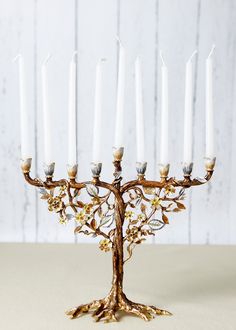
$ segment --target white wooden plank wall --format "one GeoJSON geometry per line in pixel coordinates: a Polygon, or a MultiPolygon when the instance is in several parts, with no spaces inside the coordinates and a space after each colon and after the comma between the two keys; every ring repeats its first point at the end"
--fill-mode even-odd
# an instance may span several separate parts
{"type": "Polygon", "coordinates": [[[185,63],[195,48],[199,51],[195,59],[194,88],[194,174],[203,176],[205,100],[205,61],[213,42],[216,46],[214,72],[214,94],[217,167],[212,182],[205,186],[196,188],[188,192],[186,201],[187,211],[173,216],[169,226],[159,233],[157,237],[148,242],[194,244],[236,244],[236,225],[234,189],[236,185],[236,87],[235,83],[236,65],[236,4],[234,0],[75,0],[11,0],[7,1],[0,0],[0,208],[0,241],[39,242],[93,242],[93,240],[79,236],[75,238],[73,234],[73,222],[67,226],[59,225],[54,214],[48,212],[45,202],[41,201],[34,188],[25,184],[19,168],[20,146],[18,79],[17,65],[11,61],[19,51],[24,55],[27,67],[28,105],[30,109],[31,131],[31,144],[33,159],[32,173],[43,176],[42,165],[43,154],[40,65],[49,52],[53,56],[48,63],[50,106],[53,114],[54,154],[56,165],[56,178],[66,177],[67,144],[68,67],[73,51],[78,49],[78,87],[77,96],[78,116],[77,121],[78,129],[79,179],[90,179],[90,163],[92,155],[92,139],[95,69],[97,61],[101,58],[108,59],[104,65],[104,87],[103,172],[103,179],[112,180],[112,155],[111,151],[113,139],[116,97],[117,63],[117,48],[116,35],[120,36],[127,53],[126,88],[125,112],[126,116],[125,136],[124,177],[129,180],[135,176],[135,118],[134,63],[136,56],[140,54],[143,65],[143,83],[146,137],[146,148],[148,164],[147,177],[154,179],[158,177],[160,117],[160,64],[159,53],[162,49],[169,71],[169,78],[171,175],[180,176],[182,155],[185,63]]]}

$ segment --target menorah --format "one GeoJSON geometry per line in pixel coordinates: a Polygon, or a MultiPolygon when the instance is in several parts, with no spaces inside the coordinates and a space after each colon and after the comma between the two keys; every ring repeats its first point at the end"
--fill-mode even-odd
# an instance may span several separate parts
{"type": "Polygon", "coordinates": [[[154,235],[168,223],[168,213],[182,211],[185,207],[182,201],[185,196],[185,189],[203,184],[209,181],[214,171],[215,158],[205,158],[205,164],[206,174],[204,178],[191,178],[193,163],[183,163],[183,179],[179,180],[174,177],[168,177],[169,171],[169,164],[159,164],[160,181],[149,181],[145,177],[147,162],[136,162],[137,178],[123,184],[121,175],[122,171],[121,164],[123,153],[123,148],[113,148],[114,179],[112,183],[105,182],[100,180],[100,175],[102,167],[101,163],[91,163],[92,181],[78,182],[76,180],[78,165],[68,166],[68,179],[53,180],[54,168],[54,163],[44,166],[45,180],[30,177],[31,158],[22,160],[21,167],[26,181],[30,184],[39,188],[40,197],[47,201],[49,211],[55,211],[59,216],[59,221],[64,224],[73,219],[77,224],[74,232],[86,235],[101,236],[102,238],[99,244],[100,249],[106,252],[112,250],[113,269],[112,286],[108,295],[102,299],[95,300],[87,304],[83,304],[66,312],[69,317],[73,319],[85,313],[91,312],[96,321],[102,320],[106,322],[118,320],[117,315],[119,311],[134,314],[147,321],[151,319],[156,315],[172,315],[168,311],[139,303],[133,302],[127,298],[123,290],[124,263],[130,259],[135,246],[145,241],[148,236],[154,235]],[[84,202],[81,193],[84,189],[87,193],[89,197],[89,201],[84,202]],[[124,254],[124,243],[126,250],[124,254]]]}

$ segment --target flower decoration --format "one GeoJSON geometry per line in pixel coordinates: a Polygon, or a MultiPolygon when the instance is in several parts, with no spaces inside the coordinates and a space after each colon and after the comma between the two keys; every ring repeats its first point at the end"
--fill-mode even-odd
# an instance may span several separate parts
{"type": "Polygon", "coordinates": [[[87,220],[85,212],[83,210],[75,214],[75,220],[81,224],[85,224],[87,220]]]}
{"type": "Polygon", "coordinates": [[[100,241],[99,244],[99,248],[103,251],[107,252],[111,250],[112,244],[110,240],[108,239],[104,239],[100,241]]]}
{"type": "Polygon", "coordinates": [[[172,185],[168,185],[165,187],[165,191],[166,195],[172,194],[175,193],[176,190],[174,186],[172,185]]]}
{"type": "Polygon", "coordinates": [[[60,212],[63,208],[63,203],[61,197],[57,196],[58,197],[49,197],[48,200],[48,210],[51,211],[55,211],[56,213],[60,212]]]}
{"type": "Polygon", "coordinates": [[[128,220],[132,220],[133,216],[134,216],[134,212],[132,211],[126,211],[125,214],[125,219],[128,220]]]}
{"type": "Polygon", "coordinates": [[[159,209],[161,204],[161,199],[160,198],[156,196],[157,197],[155,197],[150,201],[151,205],[154,209],[159,209]]]}

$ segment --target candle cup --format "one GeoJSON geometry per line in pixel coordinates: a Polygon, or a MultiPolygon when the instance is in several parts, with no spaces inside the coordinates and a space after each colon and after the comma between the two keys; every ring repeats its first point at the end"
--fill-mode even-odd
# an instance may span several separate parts
{"type": "Polygon", "coordinates": [[[211,172],[213,172],[215,166],[216,158],[217,157],[210,158],[206,157],[205,160],[205,165],[206,171],[211,172]]]}
{"type": "Polygon", "coordinates": [[[54,162],[49,164],[44,163],[43,165],[44,171],[46,178],[50,179],[51,178],[53,177],[55,167],[55,163],[54,162]]]}
{"type": "Polygon", "coordinates": [[[77,176],[78,166],[77,164],[73,165],[67,165],[67,170],[68,176],[70,180],[75,180],[76,176],[77,176]]]}
{"type": "Polygon", "coordinates": [[[167,164],[159,164],[159,170],[160,176],[163,181],[163,179],[165,180],[168,176],[169,172],[170,164],[166,163],[167,164]]]}
{"type": "Polygon", "coordinates": [[[94,178],[99,178],[102,168],[102,163],[98,162],[91,162],[91,169],[93,177],[94,178]]]}
{"type": "Polygon", "coordinates": [[[21,167],[22,171],[24,174],[29,173],[31,168],[32,158],[28,158],[24,159],[21,159],[21,167]]]}
{"type": "Polygon", "coordinates": [[[114,161],[120,161],[118,162],[122,161],[124,151],[124,147],[113,147],[113,153],[114,161]]]}
{"type": "Polygon", "coordinates": [[[193,163],[191,161],[190,163],[184,162],[183,165],[183,169],[184,177],[190,177],[192,172],[193,167],[193,163]]]}
{"type": "Polygon", "coordinates": [[[145,174],[147,166],[147,162],[136,162],[136,168],[138,176],[139,179],[143,179],[145,178],[145,174]]]}

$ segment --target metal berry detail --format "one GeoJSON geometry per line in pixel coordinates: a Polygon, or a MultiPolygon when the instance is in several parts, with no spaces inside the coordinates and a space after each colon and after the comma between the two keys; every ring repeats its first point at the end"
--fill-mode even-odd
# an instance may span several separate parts
{"type": "Polygon", "coordinates": [[[112,251],[113,273],[112,286],[108,295],[104,298],[80,305],[66,312],[71,318],[75,318],[84,313],[91,312],[96,321],[102,320],[106,322],[118,320],[119,311],[133,314],[149,321],[155,315],[171,315],[171,313],[155,307],[133,302],[127,298],[123,291],[124,263],[131,258],[135,246],[145,241],[148,236],[154,235],[169,223],[170,213],[179,212],[185,209],[183,202],[186,189],[203,184],[210,180],[214,169],[215,159],[205,159],[206,174],[204,178],[191,179],[192,164],[184,164],[183,171],[185,176],[180,181],[173,177],[168,178],[169,164],[160,165],[160,181],[145,180],[146,163],[137,163],[137,179],[122,184],[121,170],[121,163],[123,152],[123,148],[114,149],[114,182],[108,183],[100,180],[101,164],[92,163],[91,169],[93,176],[92,180],[87,182],[76,182],[77,165],[67,167],[69,179],[53,180],[54,165],[50,164],[45,170],[46,177],[45,182],[37,178],[32,179],[30,175],[31,159],[23,160],[21,165],[24,176],[27,182],[37,187],[42,199],[46,201],[49,211],[57,213],[61,225],[73,220],[76,224],[75,233],[96,237],[100,237],[99,248],[105,252],[112,251]]]}

